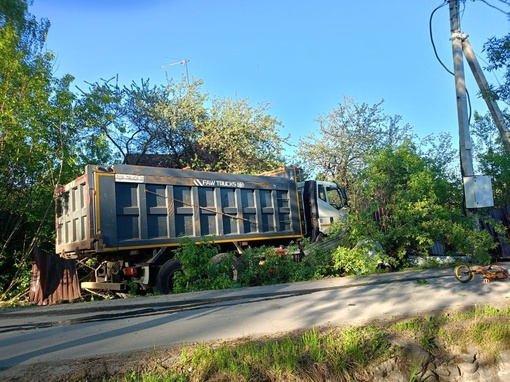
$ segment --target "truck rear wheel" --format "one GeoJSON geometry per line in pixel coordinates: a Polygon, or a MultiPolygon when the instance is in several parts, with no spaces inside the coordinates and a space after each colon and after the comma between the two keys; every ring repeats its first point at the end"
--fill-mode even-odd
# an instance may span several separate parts
{"type": "Polygon", "coordinates": [[[182,272],[182,266],[181,262],[177,259],[171,259],[164,263],[160,269],[157,276],[157,290],[162,294],[167,294],[172,293],[173,289],[174,281],[174,275],[178,272],[182,272]]]}
{"type": "MultiPolygon", "coordinates": [[[[234,281],[238,281],[239,265],[239,260],[237,257],[233,256],[231,260],[232,266],[229,274],[229,278],[234,281]]],[[[221,253],[212,257],[212,263],[213,267],[216,267],[220,265],[224,260],[228,259],[229,255],[229,254],[225,253],[221,253]]]]}

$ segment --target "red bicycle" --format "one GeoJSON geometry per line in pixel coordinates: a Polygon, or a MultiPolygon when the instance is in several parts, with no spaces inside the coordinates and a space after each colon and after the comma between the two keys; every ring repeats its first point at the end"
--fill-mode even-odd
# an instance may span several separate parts
{"type": "Polygon", "coordinates": [[[479,266],[480,265],[470,266],[465,264],[461,264],[455,267],[455,276],[458,281],[462,283],[466,283],[470,281],[476,274],[482,275],[483,281],[485,283],[489,283],[493,280],[501,280],[506,279],[510,277],[510,275],[507,269],[501,266],[497,265],[479,266]]]}

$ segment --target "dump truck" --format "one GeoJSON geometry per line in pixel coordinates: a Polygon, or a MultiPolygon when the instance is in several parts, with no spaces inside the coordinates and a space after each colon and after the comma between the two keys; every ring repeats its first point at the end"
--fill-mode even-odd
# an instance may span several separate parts
{"type": "Polygon", "coordinates": [[[297,168],[289,167],[259,175],[249,175],[130,165],[101,166],[86,165],[84,174],[67,184],[56,188],[55,195],[56,253],[61,257],[86,263],[92,268],[90,280],[81,283],[81,288],[124,293],[135,283],[140,290],[164,293],[171,293],[173,275],[183,269],[174,252],[186,237],[199,244],[208,236],[220,247],[222,253],[234,252],[239,257],[247,247],[270,246],[284,250],[291,243],[301,243],[306,236],[313,242],[326,235],[332,223],[346,217],[347,199],[344,190],[335,183],[310,180],[297,182],[297,168]]]}

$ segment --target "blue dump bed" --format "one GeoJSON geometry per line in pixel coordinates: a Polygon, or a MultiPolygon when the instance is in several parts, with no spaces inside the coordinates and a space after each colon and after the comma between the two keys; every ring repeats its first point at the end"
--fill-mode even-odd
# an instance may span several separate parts
{"type": "Polygon", "coordinates": [[[248,175],[217,173],[142,166],[118,165],[111,167],[88,165],[85,169],[85,174],[55,191],[56,209],[56,253],[63,257],[72,258],[100,253],[178,245],[183,235],[199,241],[205,236],[214,236],[217,243],[301,238],[302,234],[295,168],[288,167],[275,174],[267,175],[248,175]]]}

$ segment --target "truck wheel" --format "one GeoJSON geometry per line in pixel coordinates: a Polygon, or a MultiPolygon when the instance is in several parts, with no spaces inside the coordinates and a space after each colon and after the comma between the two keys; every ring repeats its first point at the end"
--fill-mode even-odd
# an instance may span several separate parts
{"type": "MultiPolygon", "coordinates": [[[[231,273],[229,274],[230,280],[231,278],[234,282],[238,280],[239,266],[239,260],[235,255],[232,259],[232,266],[231,273]]],[[[213,267],[214,267],[218,266],[221,262],[229,256],[227,253],[221,253],[212,257],[212,263],[213,267]]]]}
{"type": "Polygon", "coordinates": [[[182,272],[182,266],[181,262],[177,259],[171,259],[164,263],[160,269],[157,276],[157,290],[162,294],[170,294],[173,290],[173,279],[176,272],[182,272]]]}

